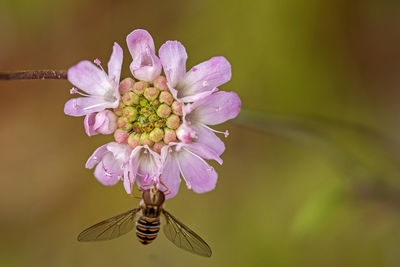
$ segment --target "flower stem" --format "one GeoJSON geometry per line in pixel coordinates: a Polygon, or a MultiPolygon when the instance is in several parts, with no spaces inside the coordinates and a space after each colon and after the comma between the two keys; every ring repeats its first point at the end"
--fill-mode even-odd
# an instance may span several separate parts
{"type": "Polygon", "coordinates": [[[5,72],[0,72],[0,80],[18,80],[39,79],[67,79],[67,71],[63,70],[37,70],[33,71],[27,71],[5,72]]]}

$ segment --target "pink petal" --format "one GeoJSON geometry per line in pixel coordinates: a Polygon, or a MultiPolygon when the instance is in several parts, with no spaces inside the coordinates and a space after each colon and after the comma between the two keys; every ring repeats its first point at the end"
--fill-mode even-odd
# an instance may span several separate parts
{"type": "Polygon", "coordinates": [[[132,151],[129,162],[130,173],[134,178],[136,182],[139,187],[144,185],[144,179],[147,174],[152,177],[159,177],[161,169],[160,155],[148,148],[148,146],[138,146],[132,151]]]}
{"type": "Polygon", "coordinates": [[[68,79],[73,85],[89,94],[98,95],[103,95],[109,88],[113,88],[109,81],[107,74],[96,66],[90,61],[82,61],[68,69],[68,79]]]}
{"type": "Polygon", "coordinates": [[[162,169],[162,173],[160,179],[162,183],[166,186],[170,193],[166,195],[166,199],[169,199],[174,197],[178,193],[181,181],[179,168],[178,163],[175,158],[174,155],[175,153],[168,151],[171,149],[169,146],[165,146],[162,150],[161,155],[162,169]]]}
{"type": "Polygon", "coordinates": [[[159,54],[162,65],[168,81],[170,87],[175,87],[179,81],[183,78],[186,72],[186,65],[187,55],[186,51],[184,47],[180,42],[176,41],[168,41],[164,44],[163,44],[159,50],[159,54]]]}
{"type": "Polygon", "coordinates": [[[99,181],[104,185],[109,186],[115,185],[119,180],[118,175],[120,175],[121,174],[115,171],[117,170],[118,172],[118,167],[114,165],[118,164],[114,161],[114,157],[111,153],[107,153],[103,158],[103,160],[97,165],[95,170],[94,175],[97,179],[99,181]]]}
{"type": "Polygon", "coordinates": [[[99,133],[104,134],[111,134],[116,130],[117,126],[117,118],[118,118],[112,111],[108,110],[104,110],[96,114],[95,121],[94,126],[93,124],[93,129],[99,133]]]}
{"type": "Polygon", "coordinates": [[[223,57],[214,57],[202,63],[201,63],[194,67],[188,72],[186,74],[177,86],[178,93],[178,97],[181,98],[197,94],[203,92],[211,90],[225,83],[231,79],[231,66],[229,62],[223,57]]]}
{"type": "Polygon", "coordinates": [[[219,124],[236,117],[240,111],[241,105],[240,99],[236,93],[232,92],[227,92],[221,91],[212,94],[200,100],[193,103],[190,108],[193,110],[188,116],[187,119],[191,121],[197,121],[207,125],[214,125],[219,124]]]}
{"type": "Polygon", "coordinates": [[[151,36],[147,31],[139,29],[134,31],[127,36],[127,44],[130,52],[132,56],[133,60],[130,66],[131,71],[134,77],[140,80],[151,82],[158,76],[160,75],[162,69],[161,64],[159,58],[155,55],[155,51],[154,42],[151,36]]]}
{"type": "Polygon", "coordinates": [[[89,169],[92,169],[95,165],[99,163],[107,152],[108,152],[107,147],[108,144],[104,144],[106,145],[101,146],[94,151],[94,152],[87,161],[85,167],[89,169]]]}
{"type": "Polygon", "coordinates": [[[133,183],[131,183],[131,180],[129,178],[125,177],[124,180],[123,185],[124,183],[124,187],[127,193],[127,194],[131,194],[132,192],[133,187],[133,183]]]}
{"type": "Polygon", "coordinates": [[[215,188],[218,176],[214,169],[200,157],[192,152],[188,151],[186,148],[182,148],[176,155],[180,169],[182,175],[187,183],[188,187],[193,189],[194,192],[198,193],[202,193],[210,191],[215,188]]]}
{"type": "Polygon", "coordinates": [[[207,91],[184,97],[180,98],[180,101],[186,103],[191,102],[195,102],[204,98],[212,94],[217,91],[218,91],[218,88],[214,88],[214,89],[207,91]]]}
{"type": "Polygon", "coordinates": [[[83,116],[92,113],[101,111],[107,108],[114,108],[118,105],[118,101],[114,102],[108,102],[103,99],[104,98],[98,97],[80,97],[78,98],[73,98],[68,101],[65,105],[64,109],[64,113],[71,116],[83,116]]]}
{"type": "Polygon", "coordinates": [[[130,52],[132,56],[132,58],[135,58],[146,50],[148,46],[154,53],[155,49],[154,42],[150,34],[145,30],[141,29],[137,29],[130,33],[127,37],[127,45],[130,52]]]}
{"type": "Polygon", "coordinates": [[[113,51],[109,61],[108,64],[108,77],[118,85],[120,78],[122,64],[123,58],[123,51],[119,44],[115,42],[113,47],[113,51]]]}
{"type": "Polygon", "coordinates": [[[131,72],[136,79],[149,82],[153,82],[155,78],[159,76],[161,73],[162,69],[160,61],[158,57],[152,52],[148,51],[148,53],[145,53],[141,55],[137,58],[133,60],[130,66],[130,68],[131,72]]]}
{"type": "Polygon", "coordinates": [[[111,142],[107,144],[107,150],[110,151],[113,155],[116,161],[118,161],[122,163],[128,161],[132,150],[127,144],[119,144],[116,142],[111,142]]]}
{"type": "Polygon", "coordinates": [[[223,142],[209,129],[198,123],[193,123],[192,126],[196,132],[197,136],[197,139],[195,139],[195,143],[197,143],[207,147],[207,150],[215,152],[214,153],[214,154],[219,156],[224,152],[225,148],[225,146],[223,142]]]}
{"type": "Polygon", "coordinates": [[[97,135],[98,134],[93,128],[94,123],[95,125],[95,121],[96,113],[90,113],[85,116],[84,122],[84,126],[86,134],[89,136],[97,135]]]}
{"type": "Polygon", "coordinates": [[[208,145],[201,144],[201,143],[194,142],[190,144],[188,144],[185,146],[187,149],[203,158],[210,160],[214,160],[218,162],[221,166],[223,162],[223,161],[213,148],[208,145]]]}

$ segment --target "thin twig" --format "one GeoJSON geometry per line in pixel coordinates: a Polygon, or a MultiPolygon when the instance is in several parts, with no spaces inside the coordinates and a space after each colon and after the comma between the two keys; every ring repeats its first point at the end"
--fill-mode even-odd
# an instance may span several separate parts
{"type": "Polygon", "coordinates": [[[28,71],[6,72],[0,72],[0,80],[19,80],[40,79],[67,79],[67,71],[65,70],[37,70],[33,71],[28,71]]]}

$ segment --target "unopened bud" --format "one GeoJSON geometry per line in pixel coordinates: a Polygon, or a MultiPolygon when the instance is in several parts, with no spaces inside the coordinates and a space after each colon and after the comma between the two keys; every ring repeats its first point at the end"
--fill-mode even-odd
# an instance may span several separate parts
{"type": "Polygon", "coordinates": [[[162,140],[164,136],[164,134],[163,130],[159,128],[157,128],[153,129],[150,133],[150,139],[154,142],[158,142],[162,140]]]}
{"type": "Polygon", "coordinates": [[[147,133],[142,133],[140,137],[140,143],[141,145],[145,145],[152,146],[153,145],[153,141],[150,138],[149,134],[147,133]]]}
{"type": "Polygon", "coordinates": [[[135,122],[132,127],[133,131],[137,133],[142,133],[142,128],[140,123],[139,122],[135,122]]]}
{"type": "Polygon", "coordinates": [[[157,120],[155,123],[154,121],[154,126],[160,128],[161,128],[165,125],[166,121],[165,119],[161,119],[157,120]]]}
{"type": "Polygon", "coordinates": [[[131,105],[138,104],[139,102],[139,96],[134,93],[130,91],[129,91],[122,95],[122,100],[125,105],[131,105]]]}
{"type": "Polygon", "coordinates": [[[157,115],[153,113],[154,114],[151,114],[148,118],[149,121],[151,122],[155,122],[158,118],[158,116],[157,115]]]}
{"type": "Polygon", "coordinates": [[[168,128],[173,129],[174,129],[174,130],[178,128],[180,124],[180,120],[179,116],[178,116],[174,114],[170,115],[167,119],[166,124],[168,128]]]}
{"type": "Polygon", "coordinates": [[[157,114],[159,117],[166,118],[170,115],[171,111],[171,109],[168,105],[164,104],[162,104],[158,107],[157,112],[157,114]]]}
{"type": "Polygon", "coordinates": [[[159,154],[161,154],[161,150],[163,146],[164,147],[165,146],[164,142],[158,142],[154,144],[152,149],[154,149],[152,150],[159,154]]]}
{"type": "Polygon", "coordinates": [[[148,121],[147,117],[146,117],[142,115],[136,120],[143,125],[144,124],[148,122],[148,121]]]}
{"type": "Polygon", "coordinates": [[[144,92],[144,96],[150,101],[154,100],[158,97],[160,90],[157,88],[153,87],[150,87],[146,88],[144,92]]]}
{"type": "Polygon", "coordinates": [[[114,133],[114,137],[116,142],[121,144],[126,143],[126,142],[128,138],[128,133],[124,131],[121,129],[117,129],[114,133]]]}
{"type": "Polygon", "coordinates": [[[136,94],[141,95],[143,94],[145,90],[149,85],[147,82],[139,81],[140,82],[136,82],[133,87],[133,90],[136,94]]]}
{"type": "Polygon", "coordinates": [[[140,106],[147,106],[149,102],[148,101],[148,100],[144,98],[140,98],[139,102],[140,106]]]}
{"type": "Polygon", "coordinates": [[[183,115],[182,108],[182,103],[177,101],[174,101],[171,106],[173,113],[179,116],[182,116],[183,115]]]}
{"type": "Polygon", "coordinates": [[[119,128],[126,131],[130,131],[132,128],[132,123],[131,123],[126,119],[128,118],[123,117],[119,117],[117,121],[117,124],[118,128],[119,128]]]}
{"type": "Polygon", "coordinates": [[[147,107],[143,107],[140,109],[140,113],[144,116],[147,117],[151,115],[152,113],[153,115],[153,109],[151,107],[145,106],[147,107]]]}
{"type": "Polygon", "coordinates": [[[127,140],[128,145],[133,149],[134,148],[138,146],[139,144],[140,146],[140,135],[138,134],[133,133],[131,134],[130,134],[127,140]]]}
{"type": "Polygon", "coordinates": [[[149,132],[153,130],[154,128],[153,124],[152,124],[149,122],[148,122],[144,124],[143,125],[142,129],[146,132],[149,132]]]}
{"type": "Polygon", "coordinates": [[[128,91],[133,89],[134,81],[132,78],[129,77],[122,80],[119,85],[119,91],[121,95],[126,94],[124,93],[128,92],[128,91]]]}
{"type": "Polygon", "coordinates": [[[166,77],[162,76],[157,76],[159,77],[156,77],[153,83],[154,83],[154,87],[155,86],[161,90],[168,90],[167,81],[166,77]]]}
{"type": "Polygon", "coordinates": [[[151,103],[154,108],[157,109],[160,104],[160,102],[157,98],[156,100],[152,101],[152,103],[151,103]]]}
{"type": "Polygon", "coordinates": [[[133,107],[129,106],[124,108],[123,109],[123,115],[127,120],[131,122],[136,120],[138,113],[136,109],[133,107]]]}
{"type": "Polygon", "coordinates": [[[165,144],[170,144],[168,143],[172,142],[176,141],[176,134],[174,130],[167,128],[165,128],[164,131],[164,136],[163,140],[165,144]]]}
{"type": "Polygon", "coordinates": [[[170,92],[166,91],[162,91],[159,98],[161,103],[165,103],[169,105],[171,105],[173,103],[174,99],[170,92]]]}

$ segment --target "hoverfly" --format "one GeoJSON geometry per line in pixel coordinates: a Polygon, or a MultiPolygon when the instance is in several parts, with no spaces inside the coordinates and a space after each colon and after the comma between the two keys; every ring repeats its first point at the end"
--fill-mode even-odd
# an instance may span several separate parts
{"type": "Polygon", "coordinates": [[[210,248],[206,242],[199,236],[169,213],[163,209],[163,204],[165,200],[165,196],[162,191],[152,188],[143,191],[142,198],[138,208],[133,209],[98,223],[86,229],[79,234],[78,241],[97,241],[110,240],[130,232],[136,224],[136,235],[141,243],[145,245],[149,244],[156,238],[160,228],[160,214],[164,215],[165,223],[163,227],[163,231],[167,238],[178,247],[201,256],[210,257],[212,253],[210,248]]]}

